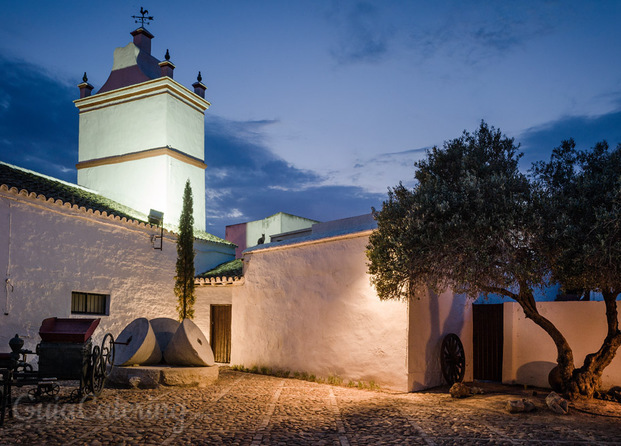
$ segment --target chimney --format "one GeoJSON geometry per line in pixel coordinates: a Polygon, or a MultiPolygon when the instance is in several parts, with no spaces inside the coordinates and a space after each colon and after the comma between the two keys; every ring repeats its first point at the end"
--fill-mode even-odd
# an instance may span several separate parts
{"type": "Polygon", "coordinates": [[[149,31],[142,27],[141,27],[130,33],[133,37],[133,43],[142,51],[146,52],[147,54],[151,54],[151,39],[154,37],[149,31]]]}
{"type": "Polygon", "coordinates": [[[86,81],[88,81],[88,79],[85,71],[83,78],[83,82],[77,85],[80,91],[80,99],[86,97],[90,96],[94,87],[86,81]]]}
{"type": "Polygon", "coordinates": [[[204,99],[205,97],[205,92],[207,88],[202,82],[202,78],[200,70],[197,77],[197,82],[193,83],[192,85],[194,89],[194,93],[198,95],[204,99]]]}
{"type": "Polygon", "coordinates": [[[165,55],[165,61],[160,62],[159,65],[161,69],[161,76],[164,77],[168,77],[173,78],[173,70],[175,69],[175,65],[170,62],[170,56],[168,48],[165,55]]]}

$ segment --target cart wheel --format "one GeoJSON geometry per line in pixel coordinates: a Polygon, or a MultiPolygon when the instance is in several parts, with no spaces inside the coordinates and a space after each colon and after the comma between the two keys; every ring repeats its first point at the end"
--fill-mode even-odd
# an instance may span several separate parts
{"type": "Polygon", "coordinates": [[[58,384],[51,382],[46,383],[38,383],[37,389],[33,389],[38,396],[44,396],[53,397],[59,394],[60,388],[58,384]]]}
{"type": "Polygon", "coordinates": [[[115,347],[114,340],[113,336],[108,332],[104,337],[102,342],[101,351],[103,357],[104,369],[104,373],[106,377],[108,377],[114,363],[115,353],[115,347]]]}
{"type": "Polygon", "coordinates": [[[441,365],[442,373],[447,383],[450,385],[463,380],[465,373],[465,355],[462,343],[456,334],[450,333],[444,337],[441,348],[441,365]]]}
{"type": "Polygon", "coordinates": [[[70,400],[75,403],[82,402],[84,402],[85,398],[83,391],[82,393],[83,388],[76,388],[71,391],[69,397],[70,400]]]}
{"type": "Polygon", "coordinates": [[[93,377],[95,373],[94,370],[97,363],[97,359],[101,356],[101,351],[99,346],[94,346],[91,350],[88,360],[89,361],[85,361],[84,376],[84,382],[80,389],[82,394],[88,395],[94,393],[93,388],[93,377]]]}
{"type": "Polygon", "coordinates": [[[33,388],[28,390],[28,401],[32,403],[36,403],[39,402],[42,395],[41,390],[38,388],[33,388]]]}
{"type": "Polygon", "coordinates": [[[103,389],[106,378],[106,362],[98,345],[93,348],[92,358],[93,364],[92,364],[89,389],[94,396],[97,397],[100,395],[103,389]]]}
{"type": "Polygon", "coordinates": [[[23,362],[21,364],[20,362],[15,370],[16,372],[20,372],[27,373],[33,372],[33,366],[30,364],[23,362]]]}

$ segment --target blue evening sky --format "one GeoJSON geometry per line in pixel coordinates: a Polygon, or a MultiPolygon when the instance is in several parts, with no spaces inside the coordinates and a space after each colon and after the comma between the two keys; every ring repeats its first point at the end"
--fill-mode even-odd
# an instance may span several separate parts
{"type": "Polygon", "coordinates": [[[474,131],[482,119],[522,143],[524,170],[534,161],[547,158],[551,149],[572,136],[583,149],[605,138],[612,146],[621,142],[621,1],[349,1],[307,0],[153,1],[41,1],[3,2],[0,32],[0,160],[75,182],[78,134],[77,110],[72,103],[84,70],[97,91],[109,76],[114,48],[127,45],[136,26],[131,18],[143,5],[155,19],[147,28],[155,35],[152,54],[161,60],[169,48],[177,81],[189,87],[200,69],[212,107],[206,113],[206,184],[207,230],[222,237],[225,225],[259,219],[280,211],[324,221],[370,212],[371,206],[380,207],[388,189],[400,181],[412,185],[413,163],[425,155],[425,149],[459,136],[464,129],[474,131]]]}

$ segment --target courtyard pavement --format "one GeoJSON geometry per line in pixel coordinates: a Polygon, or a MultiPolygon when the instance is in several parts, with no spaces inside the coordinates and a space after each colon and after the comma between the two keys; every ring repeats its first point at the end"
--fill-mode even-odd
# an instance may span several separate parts
{"type": "MultiPolygon", "coordinates": [[[[73,387],[63,387],[58,401],[50,400],[36,404],[20,402],[16,406],[14,419],[8,420],[0,431],[0,445],[26,444],[91,445],[111,444],[191,445],[373,445],[390,444],[395,445],[548,444],[621,445],[621,404],[605,402],[579,403],[565,416],[553,414],[545,406],[543,393],[533,396],[531,391],[513,387],[491,388],[484,394],[458,400],[441,391],[403,394],[326,385],[297,380],[241,373],[223,367],[217,383],[205,388],[182,388],[162,387],[151,390],[125,389],[105,389],[100,399],[77,403],[68,402],[68,395],[73,387]],[[504,408],[507,400],[528,397],[539,409],[529,414],[508,414],[504,408]]],[[[19,395],[26,389],[18,389],[19,395]]]]}

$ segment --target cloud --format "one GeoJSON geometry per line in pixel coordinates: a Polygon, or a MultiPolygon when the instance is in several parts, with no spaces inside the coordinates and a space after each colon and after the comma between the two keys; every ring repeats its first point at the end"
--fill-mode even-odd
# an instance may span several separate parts
{"type": "Polygon", "coordinates": [[[359,1],[352,3],[335,3],[333,8],[328,15],[328,20],[337,31],[337,41],[331,51],[331,55],[341,64],[358,63],[374,63],[382,60],[388,51],[390,41],[394,33],[393,29],[382,16],[382,11],[373,4],[365,1],[359,1]]]}
{"type": "Polygon", "coordinates": [[[459,60],[468,65],[476,65],[490,58],[499,58],[536,37],[553,32],[554,28],[553,23],[558,22],[558,17],[553,17],[552,5],[542,2],[533,5],[513,4],[507,5],[500,2],[475,5],[455,2],[439,17],[434,17],[435,20],[421,21],[411,28],[407,41],[407,46],[425,60],[437,56],[449,57],[454,60],[459,60]]]}
{"type": "Polygon", "coordinates": [[[424,147],[396,152],[385,153],[366,159],[359,158],[352,164],[351,168],[328,173],[322,184],[326,185],[346,183],[362,189],[371,194],[384,196],[388,188],[394,186],[400,181],[408,187],[414,186],[414,163],[424,157],[429,147],[424,147]]]}
{"type": "Polygon", "coordinates": [[[232,184],[248,186],[259,183],[264,187],[273,186],[284,186],[289,187],[293,184],[304,185],[316,182],[321,178],[313,172],[295,168],[282,159],[272,153],[265,142],[265,137],[262,131],[265,127],[277,124],[277,121],[270,120],[258,121],[233,121],[211,115],[207,119],[205,130],[205,160],[208,166],[207,176],[212,186],[228,187],[232,184]]]}
{"type": "Polygon", "coordinates": [[[0,55],[0,63],[3,67],[3,79],[0,85],[0,135],[0,160],[68,181],[75,182],[77,177],[74,166],[78,159],[78,112],[72,101],[77,98],[78,90],[70,87],[48,75],[41,67],[0,55]]]}
{"type": "Polygon", "coordinates": [[[474,42],[478,43],[482,47],[492,48],[497,51],[502,52],[520,44],[522,40],[520,35],[516,32],[514,24],[510,23],[506,26],[503,24],[494,23],[491,27],[488,24],[470,32],[470,34],[474,42]]]}
{"type": "Polygon", "coordinates": [[[370,212],[372,206],[379,207],[386,194],[367,192],[364,187],[326,184],[326,178],[311,171],[299,169],[277,156],[271,151],[261,130],[267,126],[278,124],[274,121],[249,122],[229,121],[211,114],[206,123],[206,162],[209,166],[206,171],[206,202],[208,231],[222,236],[226,225],[261,219],[278,212],[285,212],[322,221],[352,216],[370,212]]]}
{"type": "Polygon", "coordinates": [[[527,129],[516,137],[516,142],[521,142],[521,148],[524,153],[523,166],[529,168],[532,162],[540,160],[548,160],[552,149],[560,145],[561,141],[573,137],[579,149],[592,148],[598,141],[607,140],[611,146],[615,146],[621,142],[621,102],[617,109],[605,114],[594,116],[567,116],[548,123],[527,129]]]}
{"type": "Polygon", "coordinates": [[[431,147],[421,147],[423,148],[410,149],[398,152],[383,153],[369,160],[363,164],[356,164],[356,167],[360,168],[365,166],[370,163],[390,164],[397,163],[404,166],[413,164],[413,159],[417,160],[424,156],[427,151],[431,149],[431,147]]]}

